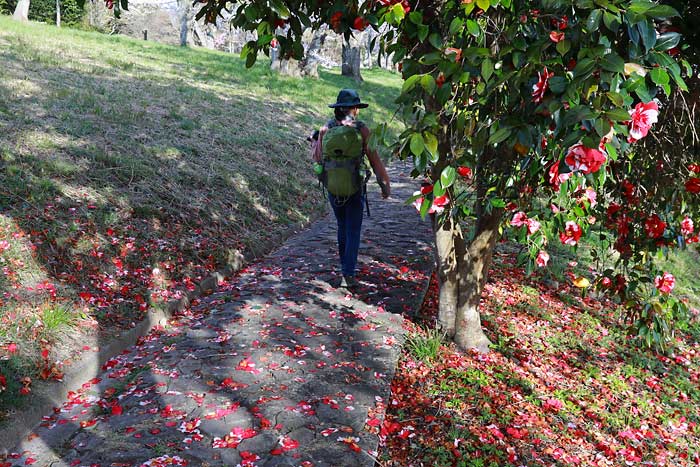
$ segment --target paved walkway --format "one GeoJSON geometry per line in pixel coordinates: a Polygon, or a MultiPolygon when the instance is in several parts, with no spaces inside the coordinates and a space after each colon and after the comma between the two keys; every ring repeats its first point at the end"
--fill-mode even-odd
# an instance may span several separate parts
{"type": "Polygon", "coordinates": [[[106,363],[102,377],[86,382],[82,389],[45,417],[42,426],[16,449],[16,456],[0,466],[83,466],[118,467],[170,465],[209,466],[374,466],[380,425],[403,338],[403,314],[410,314],[420,303],[427,285],[432,256],[430,228],[405,201],[416,184],[406,177],[409,168],[400,164],[391,168],[394,192],[391,200],[381,201],[374,186],[370,193],[371,218],[365,220],[360,259],[360,287],[352,294],[337,288],[335,226],[333,217],[319,221],[308,230],[297,235],[264,260],[249,266],[214,294],[201,301],[169,327],[149,334],[136,346],[106,363]]]}

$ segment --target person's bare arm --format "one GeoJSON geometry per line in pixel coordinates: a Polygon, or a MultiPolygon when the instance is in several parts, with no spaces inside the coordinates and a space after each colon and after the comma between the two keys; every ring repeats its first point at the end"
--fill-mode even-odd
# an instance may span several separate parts
{"type": "Polygon", "coordinates": [[[388,198],[391,192],[389,176],[383,163],[376,150],[369,148],[368,143],[370,136],[370,131],[365,125],[360,130],[362,135],[364,150],[368,158],[382,190],[382,195],[384,198],[388,198]]]}
{"type": "Polygon", "coordinates": [[[323,157],[322,150],[322,140],[327,130],[326,125],[320,129],[318,137],[319,138],[312,143],[312,158],[316,163],[320,163],[323,157]]]}

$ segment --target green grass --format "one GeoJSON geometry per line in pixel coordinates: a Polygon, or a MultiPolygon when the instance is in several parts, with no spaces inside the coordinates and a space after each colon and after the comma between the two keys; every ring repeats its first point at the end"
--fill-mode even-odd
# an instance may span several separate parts
{"type": "MultiPolygon", "coordinates": [[[[4,343],[16,342],[22,350],[15,364],[3,363],[0,371],[13,381],[23,374],[32,375],[37,353],[37,336],[56,340],[63,329],[81,333],[74,305],[107,330],[143,316],[135,298],[150,302],[151,292],[180,287],[223,265],[237,249],[249,259],[266,252],[297,227],[306,225],[326,212],[325,200],[312,171],[306,137],[333,115],[327,105],[334,102],[339,88],[355,87],[370,106],[360,116],[370,127],[387,121],[395,134],[401,127],[393,118],[394,100],[400,90],[401,76],[382,70],[363,70],[364,83],[358,84],[334,71],[322,71],[318,80],[284,77],[270,71],[266,57],[248,71],[238,56],[209,50],[182,48],[34,23],[22,24],[0,14],[0,239],[10,245],[0,252],[0,286],[0,358],[4,343]],[[106,301],[99,307],[80,299],[78,293],[88,293],[106,301]],[[146,279],[156,266],[166,273],[156,281],[146,279]],[[50,297],[45,285],[55,287],[56,297],[50,297]]],[[[8,391],[0,395],[0,411],[12,404],[8,391]]]]}
{"type": "Polygon", "coordinates": [[[408,335],[405,345],[409,353],[419,360],[424,362],[434,361],[439,357],[441,347],[445,339],[444,334],[433,328],[427,328],[420,332],[415,332],[408,335]]]}

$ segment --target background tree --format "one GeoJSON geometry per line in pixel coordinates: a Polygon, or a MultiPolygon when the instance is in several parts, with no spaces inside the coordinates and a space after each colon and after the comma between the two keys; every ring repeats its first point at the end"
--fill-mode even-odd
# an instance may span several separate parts
{"type": "Polygon", "coordinates": [[[20,21],[28,21],[30,2],[30,0],[19,0],[15,8],[13,15],[13,19],[20,21]]]}
{"type": "MultiPolygon", "coordinates": [[[[424,187],[413,199],[422,215],[433,217],[440,287],[440,325],[461,347],[485,350],[489,342],[481,327],[478,306],[497,240],[502,234],[525,245],[528,270],[548,264],[547,246],[554,241],[576,248],[583,235],[594,231],[604,249],[598,255],[607,256],[607,244],[617,251],[610,267],[591,280],[620,295],[646,344],[663,344],[665,333],[684,307],[672,294],[673,278],[655,269],[654,255],[696,239],[691,219],[697,218],[700,165],[681,159],[664,159],[638,148],[658,118],[658,105],[654,98],[671,96],[675,87],[687,91],[683,73],[692,74],[692,67],[673,53],[682,36],[667,26],[679,13],[669,5],[647,0],[381,0],[358,5],[357,1],[329,3],[312,0],[254,0],[244,3],[209,0],[197,14],[212,23],[224,9],[233,8],[234,25],[257,33],[257,39],[247,43],[241,54],[252,67],[260,51],[267,52],[274,38],[283,54],[298,58],[303,57],[302,29],[326,24],[348,38],[365,23],[383,32],[383,43],[401,67],[405,82],[398,103],[408,126],[395,147],[398,154],[414,161],[413,175],[424,180],[424,187]],[[281,19],[290,25],[283,35],[275,34],[275,23],[281,19]]],[[[584,288],[589,279],[575,276],[574,282],[584,288]]]]}

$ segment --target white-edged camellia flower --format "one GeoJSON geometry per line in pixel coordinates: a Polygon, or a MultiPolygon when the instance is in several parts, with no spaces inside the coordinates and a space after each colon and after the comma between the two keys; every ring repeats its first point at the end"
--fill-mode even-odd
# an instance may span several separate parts
{"type": "Polygon", "coordinates": [[[572,171],[580,171],[585,174],[596,173],[607,160],[606,154],[597,149],[589,148],[585,147],[582,143],[578,143],[570,148],[565,158],[565,162],[572,171]]]}
{"type": "Polygon", "coordinates": [[[647,103],[638,103],[633,110],[630,111],[630,116],[631,118],[629,124],[630,130],[630,134],[628,138],[628,142],[633,143],[647,136],[649,130],[651,129],[652,125],[658,121],[658,104],[654,101],[647,103]]]}

